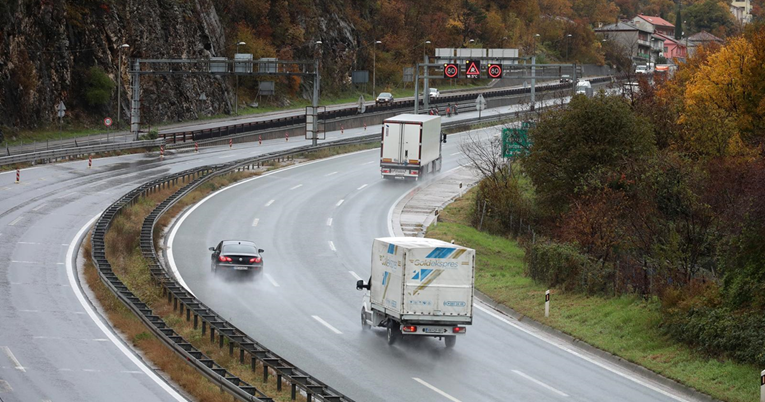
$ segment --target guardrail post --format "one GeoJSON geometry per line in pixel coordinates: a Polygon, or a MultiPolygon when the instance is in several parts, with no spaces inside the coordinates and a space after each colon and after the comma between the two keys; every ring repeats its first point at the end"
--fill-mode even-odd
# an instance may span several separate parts
{"type": "Polygon", "coordinates": [[[255,357],[253,356],[251,356],[251,369],[253,372],[254,374],[256,371],[256,365],[257,361],[255,357]]]}
{"type": "Polygon", "coordinates": [[[192,309],[188,308],[186,310],[186,320],[187,322],[190,321],[190,314],[191,310],[192,309]]]}
{"type": "Polygon", "coordinates": [[[194,321],[193,326],[194,330],[196,330],[198,325],[198,314],[195,313],[194,316],[194,321]]]}
{"type": "Polygon", "coordinates": [[[233,356],[234,344],[235,343],[230,340],[229,341],[229,354],[232,358],[233,356]]]}
{"type": "Polygon", "coordinates": [[[173,297],[173,311],[176,311],[178,306],[178,299],[175,297],[173,297]]]}
{"type": "Polygon", "coordinates": [[[263,382],[266,383],[267,383],[268,377],[268,367],[264,362],[263,365],[263,382]]]}
{"type": "Polygon", "coordinates": [[[218,331],[219,335],[219,348],[222,348],[224,343],[224,336],[222,332],[220,331],[218,331]]]}
{"type": "Polygon", "coordinates": [[[179,303],[180,310],[179,314],[182,316],[184,312],[184,303],[179,303]]]}
{"type": "Polygon", "coordinates": [[[210,342],[213,343],[214,343],[215,339],[215,329],[211,324],[210,329],[210,342]]]}
{"type": "Polygon", "coordinates": [[[293,383],[291,383],[291,399],[294,400],[296,399],[297,389],[297,385],[293,383]]]}
{"type": "Polygon", "coordinates": [[[205,335],[206,331],[207,323],[203,318],[202,323],[202,335],[205,335]]]}
{"type": "Polygon", "coordinates": [[[282,391],[282,376],[281,374],[277,374],[277,391],[280,392],[282,391]]]}
{"type": "Polygon", "coordinates": [[[239,357],[240,364],[244,364],[244,349],[243,349],[240,344],[240,359],[239,357]]]}

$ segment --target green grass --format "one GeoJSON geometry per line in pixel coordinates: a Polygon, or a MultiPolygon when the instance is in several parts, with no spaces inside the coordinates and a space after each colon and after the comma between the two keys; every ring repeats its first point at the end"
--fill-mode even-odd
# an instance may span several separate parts
{"type": "Polygon", "coordinates": [[[666,336],[660,329],[661,317],[658,300],[646,300],[634,296],[608,297],[589,296],[552,289],[551,312],[549,319],[544,317],[544,293],[547,288],[534,282],[524,274],[524,250],[514,240],[477,231],[468,224],[475,190],[471,191],[445,209],[439,217],[438,225],[429,229],[426,236],[456,243],[476,249],[476,288],[493,299],[537,321],[558,329],[601,349],[643,366],[721,400],[740,402],[758,400],[760,368],[719,358],[703,356],[689,347],[666,336]]]}

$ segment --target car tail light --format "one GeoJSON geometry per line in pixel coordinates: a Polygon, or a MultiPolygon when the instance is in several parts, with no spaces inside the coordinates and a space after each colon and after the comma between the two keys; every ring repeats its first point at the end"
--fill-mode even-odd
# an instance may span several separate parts
{"type": "Polygon", "coordinates": [[[464,333],[466,332],[466,328],[464,327],[454,327],[453,329],[453,333],[464,333]]]}
{"type": "Polygon", "coordinates": [[[219,261],[222,262],[230,262],[233,260],[230,257],[222,256],[223,255],[219,256],[219,261]]]}
{"type": "Polygon", "coordinates": [[[416,326],[402,326],[402,328],[401,328],[403,332],[416,332],[417,328],[416,326]]]}
{"type": "Polygon", "coordinates": [[[382,173],[390,173],[390,170],[388,169],[384,169],[383,168],[382,173]]]}
{"type": "Polygon", "coordinates": [[[261,258],[259,257],[254,257],[249,260],[250,263],[259,263],[261,262],[261,258]]]}

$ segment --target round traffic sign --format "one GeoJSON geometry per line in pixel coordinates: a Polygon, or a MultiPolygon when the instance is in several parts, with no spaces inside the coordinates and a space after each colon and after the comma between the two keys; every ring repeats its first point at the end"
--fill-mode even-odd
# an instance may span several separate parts
{"type": "Polygon", "coordinates": [[[458,67],[454,64],[447,64],[445,67],[444,71],[444,75],[448,78],[453,78],[457,77],[458,73],[458,67]]]}
{"type": "Polygon", "coordinates": [[[502,69],[501,65],[495,64],[493,64],[489,66],[488,71],[488,75],[492,78],[501,78],[502,74],[502,69]]]}
{"type": "Polygon", "coordinates": [[[107,116],[104,120],[104,123],[107,127],[112,125],[112,119],[108,117],[107,116]]]}

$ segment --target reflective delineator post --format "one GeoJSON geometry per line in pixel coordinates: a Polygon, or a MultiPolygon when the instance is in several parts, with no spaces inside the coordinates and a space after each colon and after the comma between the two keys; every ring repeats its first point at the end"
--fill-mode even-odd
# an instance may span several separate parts
{"type": "Polygon", "coordinates": [[[233,142],[233,141],[231,138],[229,141],[229,147],[232,148],[233,142]]]}
{"type": "Polygon", "coordinates": [[[199,147],[197,142],[195,142],[195,153],[199,153],[198,152],[199,147]]]}
{"type": "Polygon", "coordinates": [[[287,131],[285,134],[285,141],[288,141],[289,140],[289,136],[287,131]]]}
{"type": "Polygon", "coordinates": [[[344,134],[344,128],[341,124],[341,134],[344,134]]]}
{"type": "Polygon", "coordinates": [[[366,131],[367,130],[367,126],[365,122],[364,124],[364,130],[366,131]]]}
{"type": "Polygon", "coordinates": [[[259,135],[259,139],[258,141],[259,145],[262,145],[262,135],[259,135]]]}
{"type": "Polygon", "coordinates": [[[760,392],[761,390],[760,402],[765,402],[765,371],[764,369],[761,373],[760,382],[761,380],[760,392]]]}
{"type": "Polygon", "coordinates": [[[92,155],[89,155],[88,168],[89,170],[92,166],[92,155]]]}
{"type": "Polygon", "coordinates": [[[15,184],[18,184],[20,181],[20,169],[17,168],[16,171],[16,179],[15,184]]]}
{"type": "Polygon", "coordinates": [[[550,290],[547,290],[545,294],[545,317],[549,317],[550,299],[550,290]]]}
{"type": "Polygon", "coordinates": [[[161,145],[160,148],[160,159],[162,160],[164,157],[164,145],[161,145]]]}

